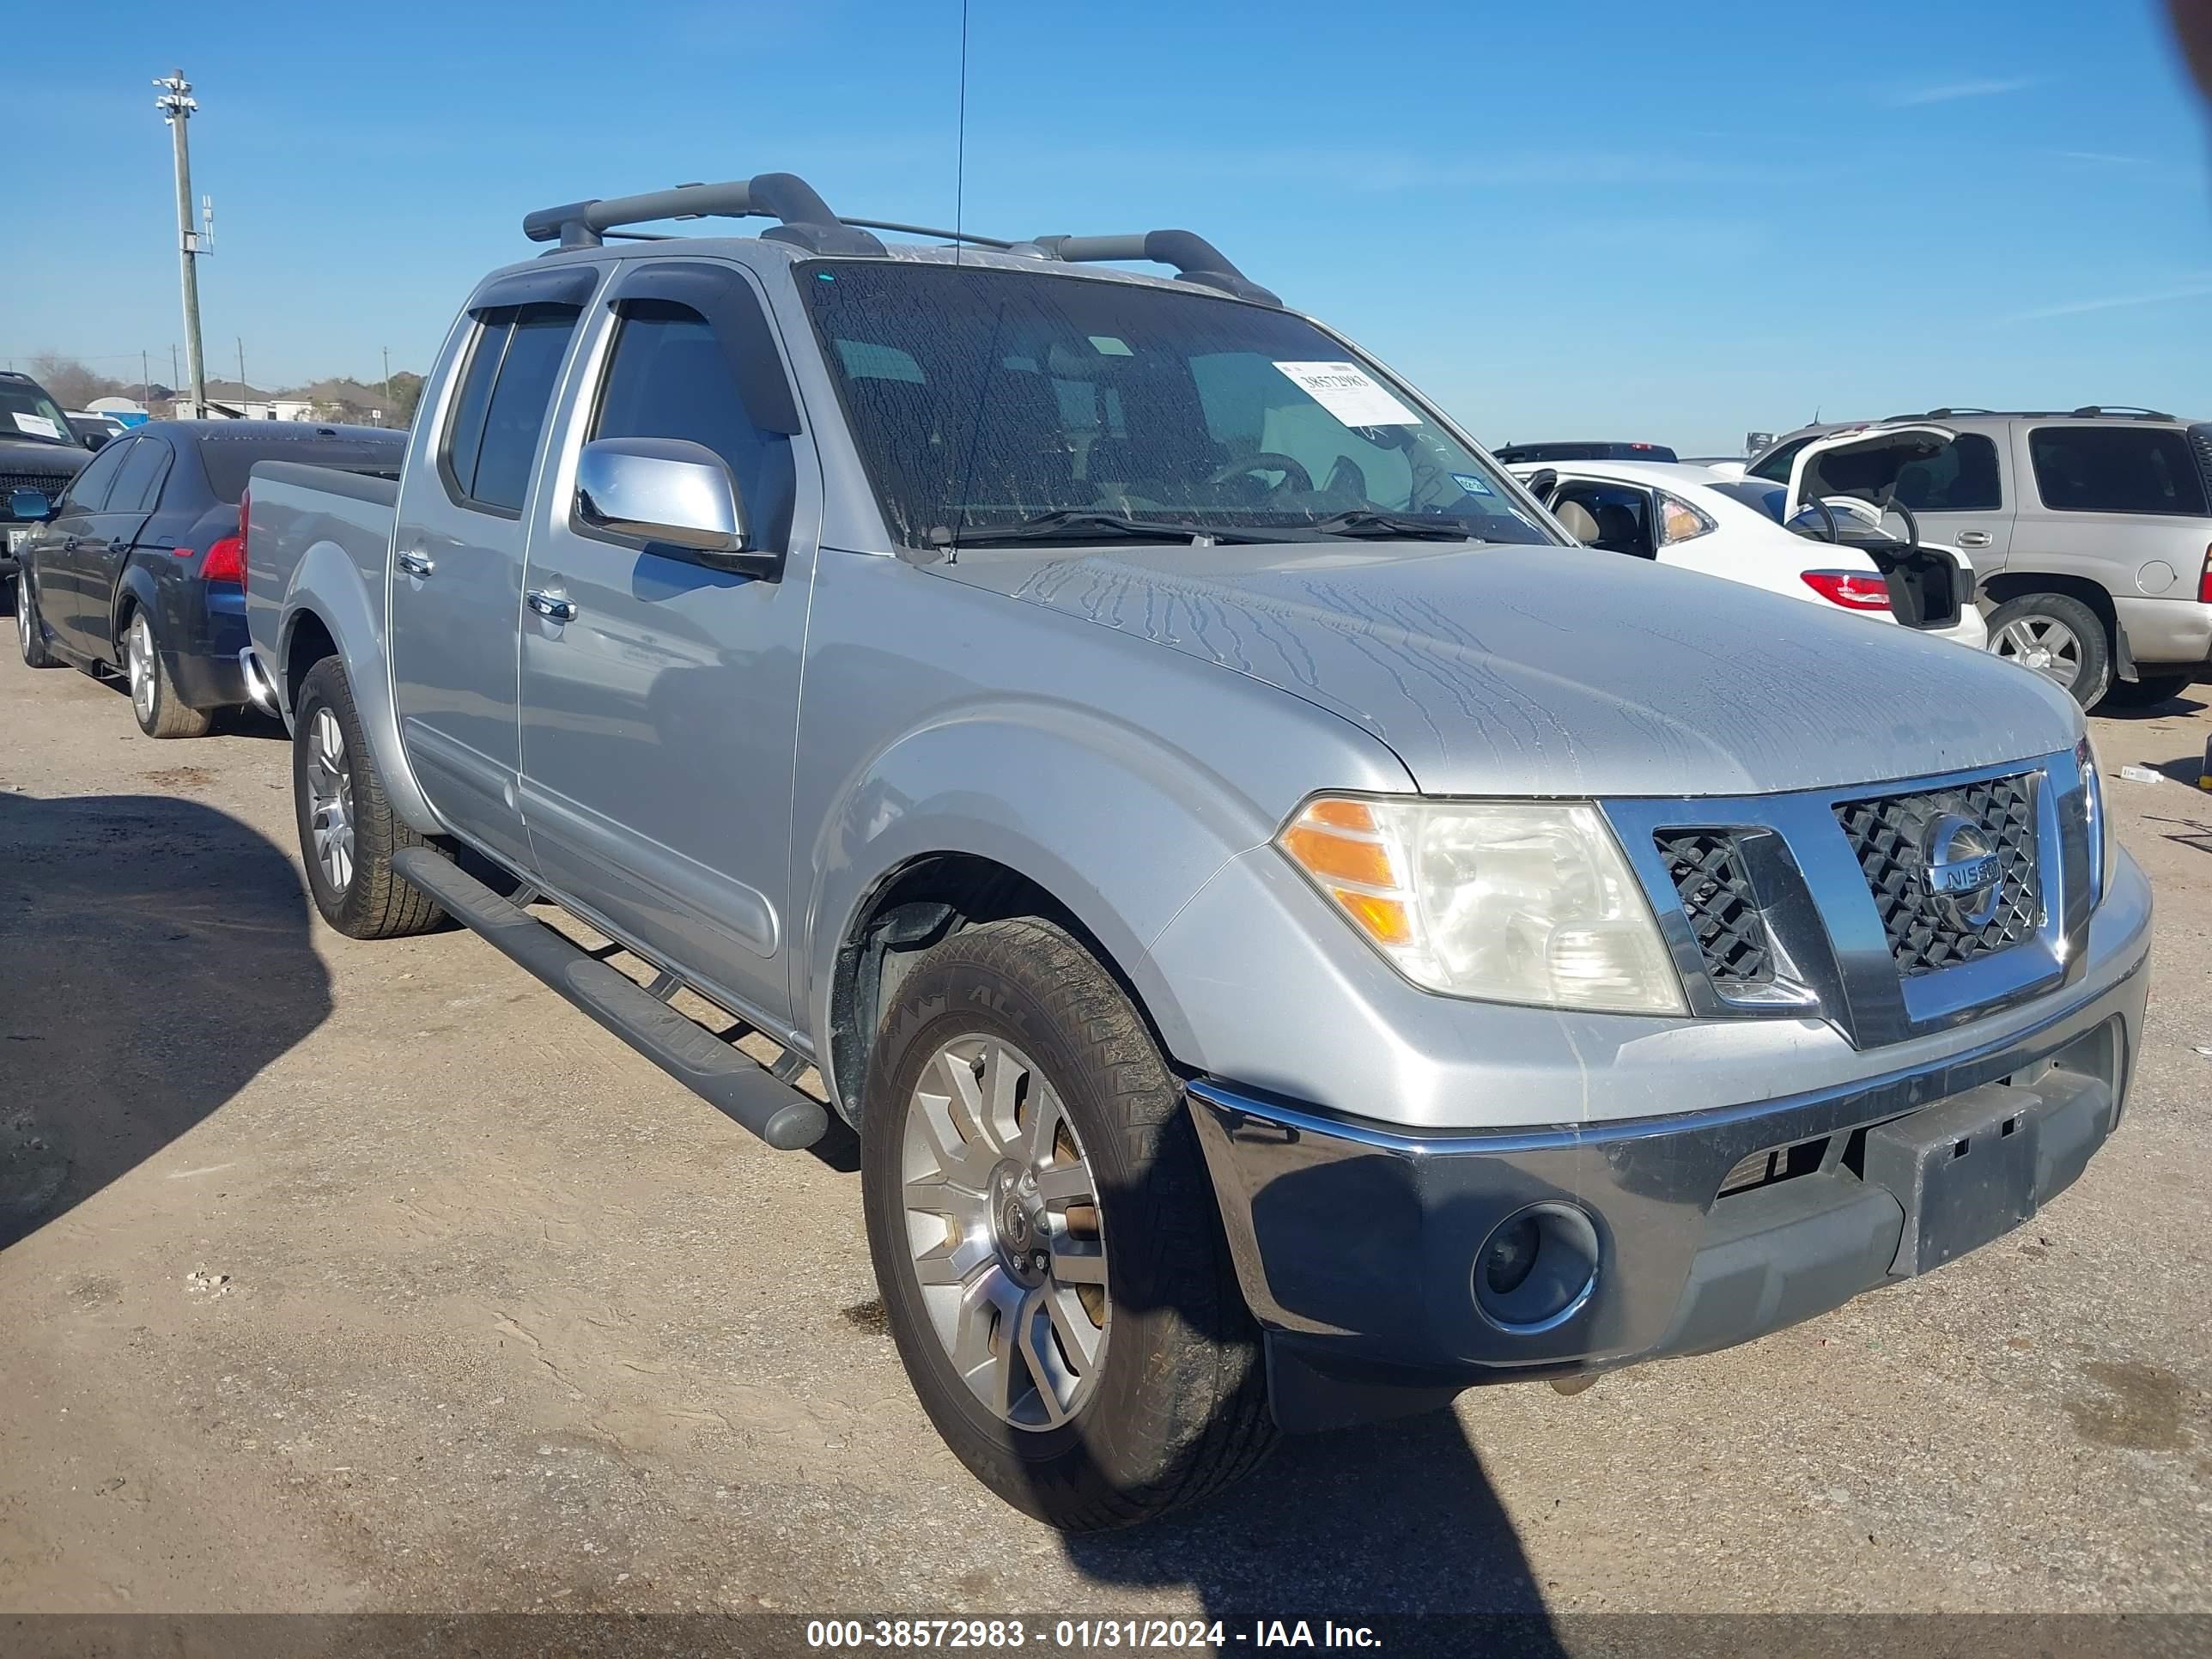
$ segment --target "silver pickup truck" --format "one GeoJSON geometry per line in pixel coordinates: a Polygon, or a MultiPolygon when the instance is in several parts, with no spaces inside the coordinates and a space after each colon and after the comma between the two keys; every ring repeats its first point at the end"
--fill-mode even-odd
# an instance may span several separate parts
{"type": "Polygon", "coordinates": [[[891,1333],[923,1407],[968,1468],[1007,1500],[1065,1528],[1124,1525],[1200,1495],[1254,1465],[1276,1434],[1436,1407],[1473,1382],[1583,1379],[1633,1362],[1738,1344],[1981,1246],[2066,1188],[2118,1122],[2146,1004],[2150,893],[2109,834],[2081,713],[2057,686],[1996,659],[1749,589],[1574,546],[1532,497],[1406,382],[1258,286],[1194,234],[888,243],[787,174],[533,213],[525,231],[556,248],[484,279],[430,375],[398,484],[285,464],[256,468],[247,520],[252,684],[292,726],[299,826],[314,902],[348,936],[386,939],[458,919],[772,1146],[811,1145],[837,1116],[857,1129],[865,1224],[891,1333]],[[750,215],[776,222],[758,236],[606,240],[620,226],[750,215]],[[563,911],[628,951],[629,973],[548,925],[563,911]]]}

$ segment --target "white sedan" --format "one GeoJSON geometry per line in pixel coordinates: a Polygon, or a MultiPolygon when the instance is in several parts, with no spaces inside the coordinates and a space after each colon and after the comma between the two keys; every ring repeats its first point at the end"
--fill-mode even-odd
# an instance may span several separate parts
{"type": "Polygon", "coordinates": [[[1537,491],[1565,528],[1586,544],[1695,570],[1816,603],[1832,604],[1883,623],[1899,623],[1979,649],[1987,647],[1987,626],[1972,600],[1974,571],[1957,549],[1894,538],[1881,526],[1882,514],[1869,502],[1843,496],[1809,501],[1793,514],[1789,488],[1759,479],[1733,477],[1696,465],[1579,460],[1511,468],[1526,483],[1551,473],[1557,482],[1537,491]]]}

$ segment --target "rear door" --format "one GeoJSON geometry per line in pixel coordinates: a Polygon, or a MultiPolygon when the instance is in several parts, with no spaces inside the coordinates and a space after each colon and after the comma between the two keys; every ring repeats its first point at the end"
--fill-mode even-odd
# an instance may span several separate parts
{"type": "Polygon", "coordinates": [[[94,648],[87,634],[89,592],[104,550],[101,512],[136,442],[108,445],[76,475],[61,497],[58,512],[32,544],[37,612],[64,648],[80,656],[91,655],[94,648]]]}
{"type": "Polygon", "coordinates": [[[2014,536],[2015,565],[2038,573],[2080,575],[2122,597],[2194,599],[2209,533],[2206,474],[2199,466],[2190,434],[2178,428],[2109,419],[2094,422],[2057,421],[2026,427],[2022,443],[2034,498],[2022,502],[2014,536]]]}
{"type": "Polygon", "coordinates": [[[802,652],[819,520],[819,476],[761,294],[736,265],[684,258],[632,264],[617,278],[592,321],[558,447],[554,479],[534,515],[527,591],[574,609],[563,621],[526,614],[521,635],[523,802],[539,870],[547,884],[633,944],[737,1008],[781,1019],[789,1012],[790,819],[802,652]],[[575,466],[587,441],[624,437],[682,438],[707,447],[731,468],[757,545],[786,551],[781,576],[759,580],[707,567],[682,550],[591,527],[575,514],[575,466]]]}
{"type": "Polygon", "coordinates": [[[169,445],[152,436],[129,441],[127,459],[95,520],[100,532],[94,556],[86,565],[84,628],[102,656],[118,660],[113,633],[115,603],[124,569],[153,511],[174,456],[169,445]]]}
{"type": "Polygon", "coordinates": [[[601,273],[594,264],[566,264],[525,272],[487,284],[470,307],[401,493],[389,592],[389,633],[396,706],[406,753],[426,796],[450,829],[518,869],[530,869],[531,851],[520,812],[517,653],[528,506],[537,483],[543,434],[582,308],[601,273]]]}
{"type": "Polygon", "coordinates": [[[1922,542],[1956,549],[1981,576],[2002,567],[2009,551],[2017,502],[2006,489],[1999,441],[1983,432],[1961,431],[1934,453],[1905,461],[1895,476],[1895,499],[1916,515],[1922,542]]]}

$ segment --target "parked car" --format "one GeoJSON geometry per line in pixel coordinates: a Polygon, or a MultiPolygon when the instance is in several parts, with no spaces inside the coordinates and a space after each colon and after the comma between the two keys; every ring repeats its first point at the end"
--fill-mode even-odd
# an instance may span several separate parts
{"type": "MultiPolygon", "coordinates": [[[[1910,508],[1932,538],[1971,550],[1982,572],[1980,595],[1996,652],[2051,678],[2084,705],[2146,706],[2172,698],[2212,666],[2212,425],[2148,410],[2092,406],[2067,412],[2007,412],[1951,408],[1857,427],[1870,433],[1934,422],[1957,434],[1933,454],[1903,447],[1869,482],[1910,508]]],[[[1789,434],[1753,459],[1749,476],[1784,483],[1795,457],[1812,441],[1841,428],[1831,423],[1789,434]]]]}
{"type": "Polygon", "coordinates": [[[811,1144],[836,1114],[858,1127],[861,1208],[890,1331],[926,1412],[968,1468],[1012,1504],[1071,1530],[1140,1521],[1245,1473],[1275,1433],[1435,1407],[1472,1382],[1570,1376],[1743,1341],[1981,1246],[2071,1182],[2118,1120],[2145,1006],[2150,890],[2110,835],[2081,713],[2055,685],[1905,629],[1571,544],[1530,495],[1406,382],[1260,287],[1191,232],[890,247],[788,173],[534,212],[525,229],[558,250],[490,275],[470,295],[428,382],[398,483],[284,463],[256,466],[246,541],[254,684],[292,725],[296,815],[313,902],[347,936],[390,939],[454,916],[773,1147],[811,1144]],[[601,242],[618,228],[689,216],[776,219],[763,236],[601,242]],[[665,1000],[686,987],[782,1048],[766,1068],[665,1000]],[[574,913],[629,953],[625,973],[532,915],[540,902],[574,913]],[[465,848],[504,872],[496,888],[447,856],[465,848]]]}
{"type": "Polygon", "coordinates": [[[1506,465],[1591,460],[1612,460],[1673,463],[1680,459],[1675,451],[1665,446],[1643,442],[1559,441],[1509,444],[1492,451],[1495,459],[1506,465]]]}
{"type": "Polygon", "coordinates": [[[1728,480],[1697,466],[1589,461],[1512,469],[1524,482],[1540,481],[1538,495],[1575,538],[1589,546],[1698,571],[1812,602],[1832,605],[1878,621],[1897,623],[1978,649],[1987,645],[1987,628],[1972,600],[1974,574],[1971,562],[1948,548],[1913,548],[1910,534],[1901,542],[1874,515],[1790,503],[1787,486],[1728,480]]]}
{"type": "Polygon", "coordinates": [[[240,654],[246,646],[240,503],[252,465],[276,456],[398,476],[399,435],[368,428],[219,421],[156,422],[106,444],[53,501],[34,489],[15,490],[10,504],[17,520],[41,526],[22,545],[15,607],[18,642],[25,663],[41,667],[69,663],[96,676],[119,670],[127,678],[135,716],[146,735],[165,738],[204,735],[216,710],[249,702],[240,654]]]}
{"type": "Polygon", "coordinates": [[[71,434],[88,449],[95,452],[112,439],[128,429],[125,424],[112,416],[84,411],[71,410],[64,412],[71,434]]]}
{"type": "Polygon", "coordinates": [[[18,519],[8,504],[17,489],[36,490],[50,498],[58,497],[90,459],[89,452],[72,431],[60,405],[29,375],[14,371],[0,371],[0,581],[13,578],[18,570],[17,549],[36,527],[18,519]]]}

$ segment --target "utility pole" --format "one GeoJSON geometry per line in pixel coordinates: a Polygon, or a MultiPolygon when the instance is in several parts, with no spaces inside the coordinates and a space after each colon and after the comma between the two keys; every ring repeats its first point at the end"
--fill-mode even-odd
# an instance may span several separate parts
{"type": "Polygon", "coordinates": [[[142,348],[142,377],[139,400],[142,409],[149,400],[149,354],[142,348]]]}
{"type": "Polygon", "coordinates": [[[246,400],[248,394],[243,350],[242,337],[237,337],[237,344],[240,392],[239,396],[241,404],[246,400]]]}
{"type": "Polygon", "coordinates": [[[191,84],[179,70],[153,83],[163,90],[156,104],[172,131],[173,138],[186,364],[190,377],[194,416],[204,417],[207,401],[196,266],[198,239],[194,228],[186,124],[198,106],[191,96],[191,84]]]}
{"type": "Polygon", "coordinates": [[[169,384],[171,389],[173,404],[179,384],[178,362],[178,348],[173,342],[170,348],[172,374],[169,384]]]}
{"type": "Polygon", "coordinates": [[[380,418],[380,424],[392,416],[392,410],[388,346],[381,349],[383,363],[383,389],[386,401],[383,412],[380,418]]]}

